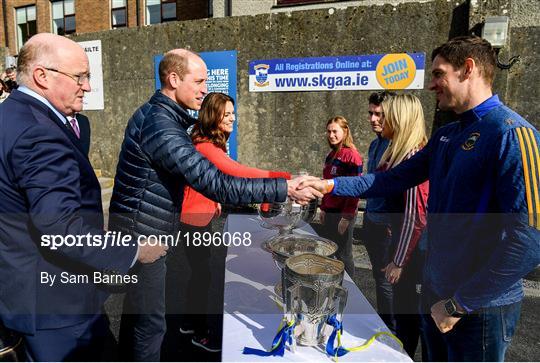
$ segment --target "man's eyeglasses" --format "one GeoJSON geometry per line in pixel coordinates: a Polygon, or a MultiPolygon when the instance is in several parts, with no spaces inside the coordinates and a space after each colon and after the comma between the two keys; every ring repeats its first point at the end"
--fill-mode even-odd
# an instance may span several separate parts
{"type": "Polygon", "coordinates": [[[77,82],[78,85],[83,85],[85,81],[91,82],[90,81],[90,74],[85,74],[77,75],[68,73],[52,68],[44,68],[47,70],[58,73],[62,74],[72,79],[77,82]]]}

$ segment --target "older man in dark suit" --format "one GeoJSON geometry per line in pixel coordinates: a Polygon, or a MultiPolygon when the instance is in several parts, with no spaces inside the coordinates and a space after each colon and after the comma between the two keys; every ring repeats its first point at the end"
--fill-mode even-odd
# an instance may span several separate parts
{"type": "Polygon", "coordinates": [[[133,283],[125,273],[137,259],[143,263],[152,262],[166,253],[166,247],[141,245],[134,241],[112,245],[113,239],[103,231],[103,218],[99,183],[76,134],[68,125],[66,116],[81,111],[84,93],[90,91],[88,58],[82,48],[73,41],[57,35],[42,33],[31,38],[21,49],[18,59],[18,78],[20,86],[0,107],[0,319],[6,327],[23,334],[29,359],[41,361],[98,360],[105,344],[112,339],[107,320],[102,311],[107,293],[100,288],[100,283],[116,282],[133,283]]]}

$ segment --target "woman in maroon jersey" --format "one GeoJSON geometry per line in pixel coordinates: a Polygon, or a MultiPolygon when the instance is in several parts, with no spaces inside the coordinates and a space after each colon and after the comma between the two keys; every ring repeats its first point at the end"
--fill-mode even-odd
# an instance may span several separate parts
{"type": "MultiPolygon", "coordinates": [[[[338,244],[337,257],[344,262],[347,273],[352,277],[354,276],[354,265],[352,253],[352,238],[358,203],[359,198],[349,197],[336,197],[327,193],[322,200],[320,218],[323,225],[322,235],[338,244]]],[[[324,179],[332,179],[339,176],[357,176],[362,174],[362,159],[354,144],[347,120],[341,116],[336,116],[327,121],[326,127],[327,141],[331,149],[326,158],[323,173],[324,179]]]]}

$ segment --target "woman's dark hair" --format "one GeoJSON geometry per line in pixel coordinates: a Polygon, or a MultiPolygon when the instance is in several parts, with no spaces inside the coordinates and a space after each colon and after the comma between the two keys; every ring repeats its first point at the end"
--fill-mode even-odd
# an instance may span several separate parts
{"type": "Polygon", "coordinates": [[[191,136],[194,144],[195,144],[207,141],[212,143],[226,152],[227,150],[226,144],[229,136],[229,133],[224,132],[219,129],[219,125],[223,119],[227,102],[231,102],[234,107],[234,99],[231,97],[223,93],[209,93],[204,99],[198,116],[198,120],[193,129],[191,136]]]}

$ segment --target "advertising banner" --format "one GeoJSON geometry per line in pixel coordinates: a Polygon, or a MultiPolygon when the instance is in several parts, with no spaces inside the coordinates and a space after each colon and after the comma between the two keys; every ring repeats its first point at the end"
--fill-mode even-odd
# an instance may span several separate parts
{"type": "Polygon", "coordinates": [[[424,85],[425,61],[425,53],[396,53],[388,54],[331,57],[293,58],[262,60],[254,60],[249,62],[249,92],[317,91],[351,90],[414,89],[422,89],[424,85]]]}
{"type": "MultiPolygon", "coordinates": [[[[208,92],[219,92],[227,94],[235,100],[235,114],[237,115],[236,111],[238,102],[237,95],[237,51],[217,51],[215,52],[201,52],[199,54],[206,63],[208,70],[208,81],[207,79],[208,92]]],[[[237,160],[237,136],[238,116],[235,122],[233,131],[228,140],[228,154],[232,159],[237,160]]],[[[154,57],[155,75],[156,89],[162,88],[159,79],[159,63],[163,56],[159,55],[154,57]]],[[[197,112],[190,112],[195,118],[197,117],[197,112]]]]}

